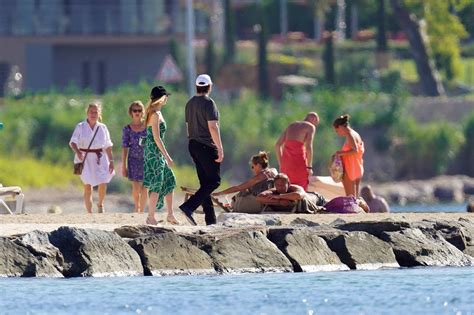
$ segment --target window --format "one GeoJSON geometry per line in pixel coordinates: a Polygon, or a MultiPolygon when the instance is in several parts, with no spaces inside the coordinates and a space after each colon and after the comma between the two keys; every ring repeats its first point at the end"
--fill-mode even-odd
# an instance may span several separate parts
{"type": "Polygon", "coordinates": [[[82,89],[85,89],[90,88],[91,84],[91,78],[90,63],[89,61],[85,61],[82,63],[81,76],[81,85],[82,89]]]}
{"type": "Polygon", "coordinates": [[[104,61],[99,61],[98,64],[98,84],[97,91],[99,94],[103,94],[105,92],[106,88],[106,65],[104,61]]]}

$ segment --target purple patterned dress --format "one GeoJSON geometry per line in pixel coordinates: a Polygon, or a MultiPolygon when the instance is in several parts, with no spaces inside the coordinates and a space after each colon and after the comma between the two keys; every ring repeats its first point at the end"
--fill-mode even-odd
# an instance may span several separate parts
{"type": "Polygon", "coordinates": [[[122,148],[129,148],[127,162],[128,176],[129,180],[134,181],[143,181],[144,167],[144,152],[143,148],[145,137],[146,139],[147,131],[145,128],[143,131],[137,132],[133,131],[129,124],[123,128],[122,133],[122,148]],[[142,138],[142,141],[139,139],[142,138]]]}

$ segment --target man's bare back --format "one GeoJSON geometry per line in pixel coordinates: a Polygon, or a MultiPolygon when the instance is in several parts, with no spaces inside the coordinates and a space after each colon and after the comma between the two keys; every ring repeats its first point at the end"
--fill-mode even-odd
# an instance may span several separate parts
{"type": "Polygon", "coordinates": [[[291,123],[287,128],[285,132],[285,141],[288,140],[294,140],[299,141],[305,143],[308,139],[314,135],[315,126],[309,122],[305,121],[298,121],[291,123]]]}
{"type": "Polygon", "coordinates": [[[319,123],[319,118],[317,114],[313,112],[309,112],[304,121],[297,121],[290,124],[280,136],[275,145],[275,150],[280,170],[285,173],[290,177],[291,182],[299,185],[306,189],[308,185],[308,176],[312,174],[313,142],[316,127],[319,123]],[[299,141],[302,145],[298,144],[299,141]]]}

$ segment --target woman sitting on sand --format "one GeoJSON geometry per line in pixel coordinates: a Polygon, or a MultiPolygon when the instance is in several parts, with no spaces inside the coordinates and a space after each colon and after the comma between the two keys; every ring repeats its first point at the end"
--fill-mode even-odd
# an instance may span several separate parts
{"type": "Polygon", "coordinates": [[[254,176],[245,182],[239,185],[233,186],[219,192],[213,193],[213,196],[219,196],[239,192],[238,194],[233,197],[231,206],[233,212],[252,213],[260,213],[262,210],[262,204],[256,201],[256,196],[263,191],[273,187],[273,179],[278,173],[275,168],[270,168],[268,162],[269,160],[267,152],[258,152],[260,153],[251,157],[250,164],[254,176]]]}

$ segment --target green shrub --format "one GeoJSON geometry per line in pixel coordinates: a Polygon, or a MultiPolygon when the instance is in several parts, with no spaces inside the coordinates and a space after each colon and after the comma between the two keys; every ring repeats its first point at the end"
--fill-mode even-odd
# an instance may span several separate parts
{"type": "Polygon", "coordinates": [[[393,154],[396,156],[398,173],[398,178],[427,178],[442,174],[446,171],[450,164],[455,158],[464,140],[462,132],[453,125],[445,122],[437,122],[431,123],[425,126],[421,126],[412,119],[409,119],[404,127],[401,137],[402,143],[396,147],[393,154]]]}
{"type": "Polygon", "coordinates": [[[10,158],[0,157],[0,182],[5,186],[21,186],[24,188],[39,188],[43,187],[60,188],[68,187],[71,185],[80,185],[80,180],[78,176],[72,174],[72,161],[70,165],[52,165],[51,163],[30,158],[10,158]]]}
{"type": "Polygon", "coordinates": [[[457,171],[470,176],[474,176],[474,116],[474,112],[473,110],[466,120],[466,122],[463,130],[465,142],[459,153],[458,163],[459,167],[457,171]]]}

